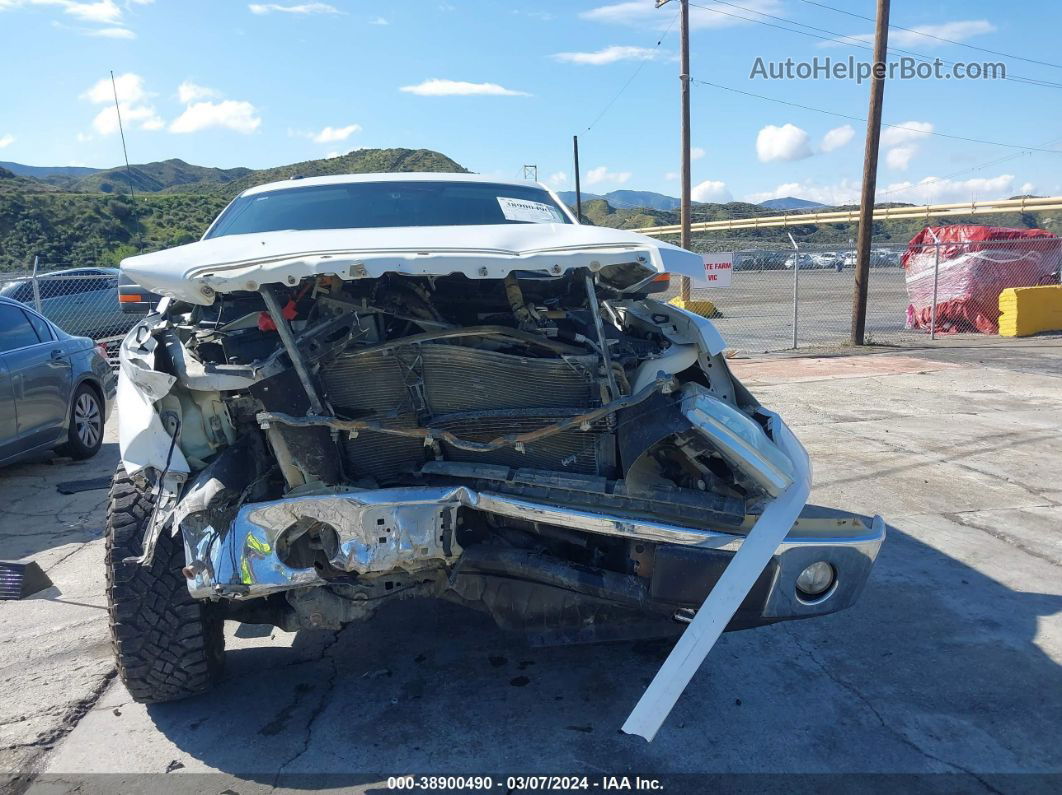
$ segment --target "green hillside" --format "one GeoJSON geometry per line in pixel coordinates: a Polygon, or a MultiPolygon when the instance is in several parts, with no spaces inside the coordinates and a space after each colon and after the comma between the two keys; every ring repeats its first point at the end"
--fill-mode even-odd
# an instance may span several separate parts
{"type": "Polygon", "coordinates": [[[34,193],[55,191],[53,187],[45,184],[34,179],[20,176],[5,168],[0,167],[0,194],[30,192],[34,193]]]}
{"type": "Polygon", "coordinates": [[[72,191],[82,192],[123,193],[129,191],[130,178],[135,192],[140,193],[170,190],[204,190],[226,184],[252,173],[252,169],[244,168],[223,169],[195,166],[178,159],[129,166],[128,172],[124,166],[105,170],[77,178],[54,176],[45,179],[72,191]]]}
{"type": "Polygon", "coordinates": [[[468,173],[464,167],[436,151],[397,149],[361,149],[340,157],[308,161],[265,170],[204,168],[173,160],[133,167],[135,200],[129,198],[124,168],[102,171],[73,180],[80,190],[63,189],[0,168],[0,272],[30,268],[35,255],[47,267],[117,264],[124,257],[141,251],[152,251],[198,240],[213,219],[235,195],[246,188],[297,175],[308,176],[351,173],[416,171],[468,173]]]}
{"type": "Polygon", "coordinates": [[[469,173],[466,169],[448,157],[432,150],[423,149],[413,150],[401,148],[388,149],[366,149],[356,150],[339,157],[306,161],[264,170],[256,170],[241,178],[222,187],[220,191],[231,198],[242,191],[254,186],[297,176],[307,177],[357,173],[426,172],[469,173]]]}

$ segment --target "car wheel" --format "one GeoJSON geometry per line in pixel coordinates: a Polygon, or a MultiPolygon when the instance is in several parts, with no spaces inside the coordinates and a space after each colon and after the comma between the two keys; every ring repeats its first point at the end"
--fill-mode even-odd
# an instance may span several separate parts
{"type": "Polygon", "coordinates": [[[60,454],[79,460],[90,458],[97,454],[102,445],[104,425],[104,409],[98,394],[94,389],[86,384],[82,384],[76,391],[72,402],[67,441],[59,449],[60,454]]]}
{"type": "Polygon", "coordinates": [[[223,617],[218,606],[191,598],[182,569],[186,562],[182,538],[164,530],[159,536],[151,565],[144,566],[134,560],[141,554],[144,532],[153,512],[154,500],[150,487],[136,484],[120,464],[109,495],[105,554],[110,635],[119,675],[135,702],[154,703],[177,700],[207,691],[222,674],[224,659],[223,617]]]}

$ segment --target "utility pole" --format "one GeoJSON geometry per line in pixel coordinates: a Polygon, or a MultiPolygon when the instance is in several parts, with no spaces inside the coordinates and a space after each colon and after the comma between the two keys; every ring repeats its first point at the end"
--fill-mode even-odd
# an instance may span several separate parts
{"type": "Polygon", "coordinates": [[[876,27],[873,60],[873,67],[866,137],[859,225],[857,239],[857,258],[852,308],[851,341],[852,345],[863,345],[865,341],[865,330],[868,294],[869,271],[877,170],[887,52],[890,0],[877,0],[876,27]]]}
{"type": "MultiPolygon", "coordinates": [[[[680,59],[681,115],[680,151],[681,157],[680,232],[680,246],[687,250],[690,246],[691,201],[690,130],[690,107],[689,32],[689,0],[679,0],[680,8],[680,59]]],[[[683,307],[690,301],[690,280],[686,277],[681,277],[679,298],[683,307]]],[[[656,0],[656,9],[664,5],[670,0],[656,0]]]]}
{"type": "Polygon", "coordinates": [[[575,178],[576,207],[577,221],[582,224],[581,180],[580,177],[579,152],[578,135],[573,135],[574,174],[575,178]]]}

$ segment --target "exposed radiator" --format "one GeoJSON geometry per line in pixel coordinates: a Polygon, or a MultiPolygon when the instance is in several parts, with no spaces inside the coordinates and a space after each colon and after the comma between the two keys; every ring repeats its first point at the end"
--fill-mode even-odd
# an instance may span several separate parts
{"type": "MultiPolygon", "coordinates": [[[[374,416],[387,424],[399,427],[431,426],[450,431],[461,438],[480,442],[506,434],[533,430],[601,405],[600,389],[592,373],[581,365],[560,360],[524,357],[451,344],[427,343],[363,355],[343,354],[321,373],[327,398],[338,415],[350,417],[374,416]]],[[[568,431],[527,446],[523,453],[507,448],[487,453],[471,453],[442,444],[446,459],[597,474],[612,461],[609,422],[599,421],[588,431],[568,431]]],[[[352,474],[369,476],[384,484],[407,472],[415,471],[432,453],[418,440],[366,431],[343,443],[352,474]]]]}

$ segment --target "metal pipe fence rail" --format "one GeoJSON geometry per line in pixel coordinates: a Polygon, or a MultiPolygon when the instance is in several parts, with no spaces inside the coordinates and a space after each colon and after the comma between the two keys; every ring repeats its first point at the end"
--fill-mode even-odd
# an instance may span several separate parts
{"type": "Polygon", "coordinates": [[[138,320],[137,315],[123,314],[118,299],[118,271],[114,269],[89,267],[61,269],[44,269],[36,261],[32,270],[0,273],[0,295],[19,301],[32,308],[71,335],[88,337],[105,346],[112,366],[117,366],[117,347],[123,337],[138,320]]]}
{"type": "MultiPolygon", "coordinates": [[[[1059,266],[1062,261],[1062,237],[959,243],[931,243],[916,245],[874,245],[872,249],[866,328],[867,344],[916,345],[943,335],[997,333],[1000,291],[1007,288],[1061,283],[1059,266]]],[[[752,353],[773,352],[808,347],[837,347],[849,345],[855,256],[851,248],[795,242],[796,247],[755,241],[700,238],[694,242],[698,251],[733,252],[733,267],[729,287],[713,288],[693,287],[693,301],[711,301],[720,313],[713,320],[731,348],[752,353]]],[[[673,279],[667,297],[678,295],[678,279],[673,279]]]]}

